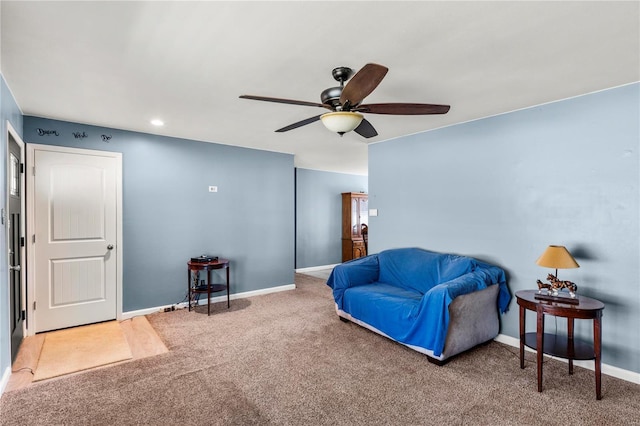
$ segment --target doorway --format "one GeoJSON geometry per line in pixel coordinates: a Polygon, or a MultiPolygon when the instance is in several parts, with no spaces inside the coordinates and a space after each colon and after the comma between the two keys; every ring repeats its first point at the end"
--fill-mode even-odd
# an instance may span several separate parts
{"type": "Polygon", "coordinates": [[[24,187],[24,144],[11,125],[7,123],[7,132],[6,181],[7,211],[3,218],[6,222],[6,229],[8,256],[8,272],[10,315],[11,349],[11,358],[13,363],[17,355],[21,343],[24,337],[26,328],[26,290],[24,276],[24,260],[25,247],[24,232],[25,228],[24,219],[25,206],[24,187]]]}
{"type": "Polygon", "coordinates": [[[27,178],[29,193],[28,227],[30,240],[28,277],[29,281],[28,294],[33,302],[29,304],[33,325],[29,330],[29,334],[122,318],[122,247],[122,153],[29,144],[27,148],[29,171],[27,178]]]}

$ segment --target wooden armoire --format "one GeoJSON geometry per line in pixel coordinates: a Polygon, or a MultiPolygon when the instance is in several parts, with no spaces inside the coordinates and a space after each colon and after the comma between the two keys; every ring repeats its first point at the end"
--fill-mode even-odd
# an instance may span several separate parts
{"type": "Polygon", "coordinates": [[[364,193],[347,192],[342,194],[342,260],[343,262],[365,256],[367,255],[368,229],[368,194],[364,193]]]}

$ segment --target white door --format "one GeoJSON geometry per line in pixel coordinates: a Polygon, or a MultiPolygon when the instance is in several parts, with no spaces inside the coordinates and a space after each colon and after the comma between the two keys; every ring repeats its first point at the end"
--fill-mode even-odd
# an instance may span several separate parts
{"type": "Polygon", "coordinates": [[[35,149],[34,157],[35,292],[36,332],[51,330],[109,320],[116,319],[117,313],[118,234],[117,213],[118,187],[121,159],[118,154],[95,152],[84,150],[58,152],[44,149],[35,149]]]}

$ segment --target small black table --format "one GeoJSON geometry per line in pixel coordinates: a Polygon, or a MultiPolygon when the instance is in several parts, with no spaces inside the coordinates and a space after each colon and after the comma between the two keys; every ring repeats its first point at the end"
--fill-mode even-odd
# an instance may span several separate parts
{"type": "Polygon", "coordinates": [[[188,267],[188,283],[189,312],[191,309],[192,294],[207,294],[207,310],[209,316],[210,314],[210,309],[211,293],[223,291],[227,291],[227,307],[230,308],[229,279],[229,270],[230,272],[229,260],[225,259],[219,259],[209,262],[196,262],[190,261],[187,263],[188,267]],[[211,283],[211,270],[226,269],[226,284],[215,284],[211,283]],[[199,285],[199,275],[200,271],[207,271],[207,282],[203,285],[199,285]]]}
{"type": "Polygon", "coordinates": [[[537,372],[538,392],[542,392],[543,362],[543,353],[554,356],[568,359],[569,367],[569,374],[573,374],[573,360],[595,360],[596,399],[601,400],[601,340],[602,336],[601,321],[604,304],[598,300],[584,296],[578,296],[579,304],[572,304],[536,299],[537,290],[525,290],[516,292],[516,296],[519,307],[520,349],[520,367],[524,369],[524,345],[537,351],[537,372]],[[568,333],[567,337],[544,333],[544,315],[550,315],[567,318],[568,324],[568,333]],[[574,319],[593,319],[593,344],[574,340],[574,319]],[[535,333],[525,333],[525,310],[535,311],[537,316],[537,328],[535,333]]]}

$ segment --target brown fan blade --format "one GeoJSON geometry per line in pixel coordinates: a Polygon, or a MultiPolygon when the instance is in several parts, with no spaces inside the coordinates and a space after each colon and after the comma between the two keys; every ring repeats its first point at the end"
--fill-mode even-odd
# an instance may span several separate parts
{"type": "Polygon", "coordinates": [[[348,81],[343,90],[340,97],[340,102],[343,106],[348,101],[351,106],[357,105],[376,88],[385,76],[388,71],[388,68],[381,65],[369,63],[367,64],[360,70],[348,81]]]}
{"type": "Polygon", "coordinates": [[[445,114],[450,110],[450,105],[425,104],[409,103],[382,103],[380,104],[369,104],[361,105],[353,110],[357,112],[379,114],[404,115],[420,115],[441,114],[445,114]]]}
{"type": "Polygon", "coordinates": [[[358,127],[355,128],[354,131],[362,136],[366,138],[369,138],[374,137],[378,135],[377,131],[375,129],[368,120],[364,119],[363,119],[358,127]]]}
{"type": "Polygon", "coordinates": [[[307,106],[321,107],[324,108],[331,109],[330,106],[319,103],[286,99],[268,97],[249,95],[242,95],[238,98],[246,99],[263,101],[279,103],[307,106]]]}
{"type": "Polygon", "coordinates": [[[316,116],[297,122],[277,130],[274,132],[285,132],[314,122],[319,120],[322,114],[317,116],[316,116]]]}

